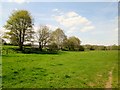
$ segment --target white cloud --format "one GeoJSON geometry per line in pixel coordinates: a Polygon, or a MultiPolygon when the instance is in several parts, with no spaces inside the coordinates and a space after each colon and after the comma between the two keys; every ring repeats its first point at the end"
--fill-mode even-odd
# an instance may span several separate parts
{"type": "Polygon", "coordinates": [[[55,20],[60,24],[66,27],[66,28],[70,28],[69,29],[70,30],[72,31],[68,31],[69,33],[74,31],[72,30],[74,29],[70,29],[73,28],[74,28],[75,31],[75,28],[76,28],[83,32],[89,31],[95,28],[92,24],[92,22],[85,17],[84,17],[80,15],[75,12],[71,11],[71,12],[64,13],[63,15],[58,15],[54,16],[55,20]]]}
{"type": "Polygon", "coordinates": [[[87,18],[83,17],[72,11],[72,12],[65,13],[64,15],[56,16],[55,17],[56,21],[57,21],[62,25],[67,26],[65,27],[70,27],[75,26],[80,24],[89,25],[91,24],[91,20],[90,22],[87,18]]]}
{"type": "Polygon", "coordinates": [[[72,11],[73,12],[69,12],[68,11],[67,16],[71,18],[71,17],[75,17],[80,16],[78,14],[72,11]]]}
{"type": "MultiPolygon", "coordinates": [[[[46,24],[47,27],[52,31],[56,30],[58,27],[50,24],[46,24]]],[[[40,26],[41,25],[35,25],[37,26],[33,26],[34,31],[37,32],[40,26]]]]}
{"type": "Polygon", "coordinates": [[[95,27],[91,25],[91,26],[82,27],[84,28],[80,30],[82,31],[80,32],[85,32],[95,29],[95,27]]]}
{"type": "Polygon", "coordinates": [[[14,10],[17,11],[19,9],[15,8],[14,10]]]}
{"type": "Polygon", "coordinates": [[[55,12],[59,10],[58,9],[56,8],[51,11],[55,12]]]}
{"type": "Polygon", "coordinates": [[[70,28],[67,32],[69,34],[73,33],[76,29],[77,31],[77,28],[75,27],[70,28]]]}
{"type": "Polygon", "coordinates": [[[67,26],[65,27],[70,27],[75,26],[80,24],[89,25],[91,22],[84,17],[80,16],[75,13],[71,12],[68,13],[64,15],[59,16],[55,16],[56,21],[60,23],[62,25],[67,26]]]}
{"type": "Polygon", "coordinates": [[[46,26],[52,31],[56,30],[58,27],[53,25],[47,24],[46,26]]]}

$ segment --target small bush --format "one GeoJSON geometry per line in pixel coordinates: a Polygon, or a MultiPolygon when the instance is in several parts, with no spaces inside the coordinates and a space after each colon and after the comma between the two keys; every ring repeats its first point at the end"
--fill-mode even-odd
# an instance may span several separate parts
{"type": "Polygon", "coordinates": [[[49,50],[52,51],[58,51],[59,49],[56,43],[51,43],[53,44],[49,45],[49,50]]]}
{"type": "Polygon", "coordinates": [[[83,46],[79,46],[79,51],[84,51],[85,50],[83,46]]]}

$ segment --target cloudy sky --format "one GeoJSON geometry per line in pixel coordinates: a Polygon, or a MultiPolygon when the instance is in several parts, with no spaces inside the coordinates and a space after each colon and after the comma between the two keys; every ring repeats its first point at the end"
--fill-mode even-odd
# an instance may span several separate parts
{"type": "Polygon", "coordinates": [[[118,42],[118,20],[118,3],[116,2],[24,2],[24,0],[19,1],[17,0],[13,0],[16,2],[12,2],[12,0],[8,0],[11,2],[2,2],[1,7],[0,7],[2,11],[0,11],[0,15],[2,15],[2,21],[0,25],[1,29],[1,33],[2,32],[5,30],[1,27],[4,25],[8,18],[11,14],[13,10],[17,10],[24,9],[29,11],[33,17],[34,18],[34,22],[35,24],[34,29],[37,29],[40,24],[45,25],[46,25],[52,30],[54,30],[59,27],[63,29],[65,33],[68,37],[73,36],[75,36],[79,38],[82,42],[82,44],[89,44],[106,45],[110,45],[117,44],[118,42]]]}

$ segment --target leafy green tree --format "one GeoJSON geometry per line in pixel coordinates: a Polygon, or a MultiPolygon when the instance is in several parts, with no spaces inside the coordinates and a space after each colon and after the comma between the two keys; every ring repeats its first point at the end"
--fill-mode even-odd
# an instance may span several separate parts
{"type": "Polygon", "coordinates": [[[118,50],[120,50],[120,45],[118,45],[118,50]]]}
{"type": "Polygon", "coordinates": [[[50,33],[51,35],[49,28],[46,26],[40,26],[36,34],[37,41],[39,44],[39,48],[42,52],[42,48],[44,47],[49,43],[50,39],[50,33]]]}
{"type": "Polygon", "coordinates": [[[90,50],[95,50],[94,46],[92,45],[91,44],[90,50]]]}
{"type": "Polygon", "coordinates": [[[64,33],[62,29],[58,28],[56,30],[52,32],[50,40],[52,41],[49,43],[56,43],[59,49],[63,48],[62,47],[62,44],[63,42],[67,37],[64,33]]]}
{"type": "Polygon", "coordinates": [[[70,37],[68,40],[69,46],[69,50],[78,50],[81,42],[82,41],[78,40],[80,39],[74,36],[70,37]]]}
{"type": "Polygon", "coordinates": [[[74,51],[77,50],[75,51],[80,50],[81,47],[80,46],[81,41],[79,40],[80,39],[74,36],[73,36],[71,37],[70,37],[66,40],[63,42],[63,45],[66,50],[69,50],[74,51]]]}
{"type": "Polygon", "coordinates": [[[32,35],[34,32],[32,31],[33,21],[31,14],[26,10],[16,10],[18,11],[14,11],[7,21],[6,25],[3,26],[8,30],[9,30],[6,34],[9,39],[10,39],[11,43],[14,43],[18,45],[21,51],[22,49],[23,51],[23,45],[25,41],[29,41],[32,37],[32,35]]]}
{"type": "Polygon", "coordinates": [[[114,44],[113,46],[112,44],[112,50],[118,50],[118,46],[114,44]]]}
{"type": "Polygon", "coordinates": [[[107,47],[102,45],[98,47],[98,50],[107,50],[107,47]]]}
{"type": "Polygon", "coordinates": [[[86,50],[90,50],[91,46],[92,45],[87,44],[83,46],[85,49],[86,50]]]}

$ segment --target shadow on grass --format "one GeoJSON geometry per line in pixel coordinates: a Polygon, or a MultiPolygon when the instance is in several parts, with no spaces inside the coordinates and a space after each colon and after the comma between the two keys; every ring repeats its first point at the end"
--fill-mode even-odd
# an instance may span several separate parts
{"type": "MultiPolygon", "coordinates": [[[[11,57],[12,57],[11,54],[42,54],[55,55],[60,55],[65,53],[65,52],[58,50],[55,51],[45,50],[40,51],[38,48],[26,48],[22,51],[21,52],[19,48],[10,48],[5,50],[4,51],[2,54],[2,56],[11,57]]],[[[18,57],[17,55],[16,57],[18,57]]]]}
{"type": "Polygon", "coordinates": [[[66,53],[60,50],[51,50],[43,49],[42,51],[38,48],[25,47],[23,51],[22,51],[17,47],[6,47],[2,49],[2,56],[10,54],[21,54],[19,53],[26,54],[55,54],[53,55],[57,54],[55,55],[60,54],[66,53]]]}
{"type": "Polygon", "coordinates": [[[39,48],[26,48],[22,51],[21,52],[19,48],[10,48],[5,50],[5,55],[8,54],[18,53],[29,54],[61,54],[61,52],[57,50],[56,51],[44,50],[41,51],[39,48]]]}
{"type": "Polygon", "coordinates": [[[22,52],[22,53],[27,54],[60,54],[60,52],[58,50],[54,51],[46,50],[42,50],[42,51],[37,48],[25,48],[22,52]]]}

